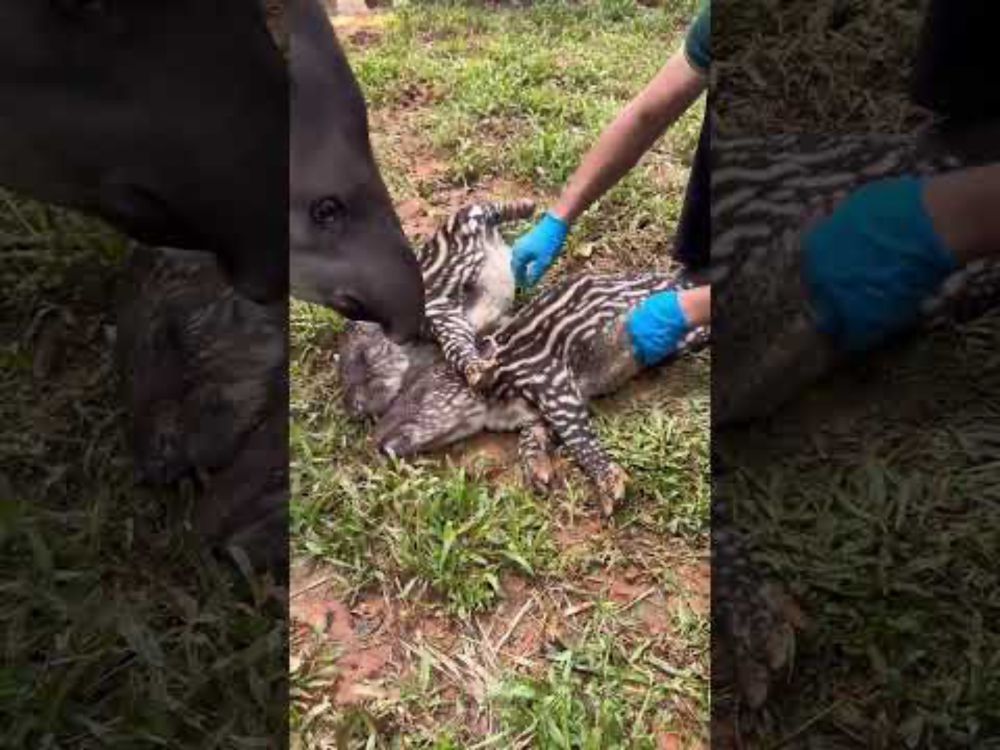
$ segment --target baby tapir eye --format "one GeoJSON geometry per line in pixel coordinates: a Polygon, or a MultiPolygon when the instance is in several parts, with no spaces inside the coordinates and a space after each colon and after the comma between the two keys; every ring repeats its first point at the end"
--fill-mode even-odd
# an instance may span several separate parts
{"type": "Polygon", "coordinates": [[[310,207],[310,216],[313,223],[325,229],[331,229],[335,227],[342,221],[346,214],[346,207],[340,199],[333,196],[326,196],[313,201],[310,207]]]}

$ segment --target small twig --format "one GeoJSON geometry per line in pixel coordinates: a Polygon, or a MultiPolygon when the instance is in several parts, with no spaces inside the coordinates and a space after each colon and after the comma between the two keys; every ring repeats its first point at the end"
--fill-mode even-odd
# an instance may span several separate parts
{"type": "Polygon", "coordinates": [[[620,611],[623,612],[627,611],[646,599],[657,591],[657,587],[654,586],[639,595],[626,605],[623,605],[620,611]]]}
{"type": "Polygon", "coordinates": [[[499,653],[518,625],[527,612],[534,605],[534,598],[530,598],[523,606],[515,617],[507,630],[496,645],[495,651],[499,653]]]}
{"type": "Polygon", "coordinates": [[[591,609],[596,605],[593,601],[587,602],[571,607],[564,611],[564,617],[571,617],[591,609]]]}
{"type": "Polygon", "coordinates": [[[337,576],[333,575],[329,575],[317,581],[313,582],[290,594],[290,599],[294,599],[335,579],[337,576]]]}

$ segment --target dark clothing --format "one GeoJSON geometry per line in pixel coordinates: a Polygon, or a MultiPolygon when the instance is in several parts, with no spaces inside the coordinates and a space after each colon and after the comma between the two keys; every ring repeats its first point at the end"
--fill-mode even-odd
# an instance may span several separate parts
{"type": "Polygon", "coordinates": [[[707,112],[702,124],[698,143],[689,177],[674,244],[673,257],[691,271],[703,270],[709,264],[711,240],[710,197],[710,119],[707,112]]]}
{"type": "Polygon", "coordinates": [[[930,0],[922,28],[912,82],[912,96],[916,103],[950,119],[963,120],[993,118],[1000,116],[1000,68],[994,42],[1000,5],[993,0],[930,0]]]}

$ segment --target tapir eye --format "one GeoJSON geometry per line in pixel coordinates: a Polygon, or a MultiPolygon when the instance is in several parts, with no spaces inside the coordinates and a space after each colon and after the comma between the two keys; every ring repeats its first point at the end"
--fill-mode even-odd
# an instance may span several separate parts
{"type": "Polygon", "coordinates": [[[310,215],[313,222],[317,225],[327,229],[336,227],[343,219],[346,213],[346,208],[341,200],[332,196],[328,196],[315,200],[310,207],[310,215]]]}

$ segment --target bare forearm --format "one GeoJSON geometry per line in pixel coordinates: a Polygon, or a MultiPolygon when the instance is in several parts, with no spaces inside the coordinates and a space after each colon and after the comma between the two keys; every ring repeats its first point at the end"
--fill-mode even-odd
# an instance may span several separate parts
{"type": "Polygon", "coordinates": [[[1000,163],[986,166],[960,170],[929,179],[924,196],[926,209],[938,233],[945,245],[951,249],[962,263],[986,256],[1000,257],[1000,163]]]}
{"type": "Polygon", "coordinates": [[[668,127],[678,119],[706,88],[706,78],[693,68],[681,51],[670,58],[654,79],[618,116],[602,133],[594,145],[585,156],[552,210],[560,218],[570,224],[596,200],[619,181],[639,160],[668,127]]]}
{"type": "Polygon", "coordinates": [[[706,285],[682,291],[678,295],[678,301],[686,319],[691,327],[708,325],[711,321],[711,287],[706,285]]]}

